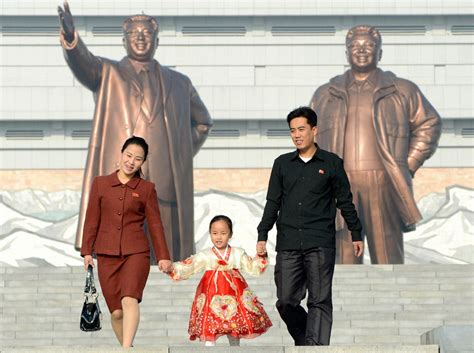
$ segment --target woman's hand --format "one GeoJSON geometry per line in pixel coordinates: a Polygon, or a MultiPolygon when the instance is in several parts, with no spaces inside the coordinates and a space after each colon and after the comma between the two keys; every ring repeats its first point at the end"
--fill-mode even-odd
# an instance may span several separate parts
{"type": "Polygon", "coordinates": [[[167,273],[168,273],[172,272],[173,268],[172,262],[169,260],[159,260],[158,265],[159,269],[164,272],[167,273]]]}
{"type": "Polygon", "coordinates": [[[84,265],[86,272],[88,269],[89,265],[93,267],[95,266],[94,264],[93,257],[90,255],[85,255],[84,258],[84,265]]]}

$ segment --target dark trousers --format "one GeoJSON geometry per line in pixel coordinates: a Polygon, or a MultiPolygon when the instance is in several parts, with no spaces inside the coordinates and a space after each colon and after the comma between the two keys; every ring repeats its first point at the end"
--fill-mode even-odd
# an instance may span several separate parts
{"type": "Polygon", "coordinates": [[[296,346],[311,345],[329,345],[332,325],[332,282],[335,264],[335,249],[318,247],[307,250],[287,251],[281,251],[277,253],[274,277],[277,288],[277,301],[276,306],[282,319],[286,323],[288,331],[293,338],[296,346]],[[308,290],[307,312],[300,304],[306,295],[308,290]]]}

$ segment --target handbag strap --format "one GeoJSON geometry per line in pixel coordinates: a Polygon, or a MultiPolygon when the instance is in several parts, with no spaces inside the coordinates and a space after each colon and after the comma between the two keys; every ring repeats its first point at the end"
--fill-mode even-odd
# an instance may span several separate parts
{"type": "Polygon", "coordinates": [[[93,268],[90,264],[88,267],[88,268],[85,287],[84,292],[85,295],[89,295],[94,294],[97,292],[95,285],[94,279],[93,268]]]}

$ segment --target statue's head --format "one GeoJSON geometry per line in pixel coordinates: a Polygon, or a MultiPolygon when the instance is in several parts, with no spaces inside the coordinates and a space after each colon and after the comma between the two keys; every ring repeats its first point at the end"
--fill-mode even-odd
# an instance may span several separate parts
{"type": "Polygon", "coordinates": [[[380,33],[375,27],[366,25],[360,25],[354,27],[349,30],[346,36],[346,57],[353,70],[360,72],[368,72],[375,69],[382,55],[382,51],[381,47],[382,41],[380,33]]]}
{"type": "Polygon", "coordinates": [[[129,58],[139,61],[149,61],[153,58],[158,45],[158,22],[152,17],[144,14],[142,15],[135,15],[128,18],[123,22],[123,43],[129,58]]]}

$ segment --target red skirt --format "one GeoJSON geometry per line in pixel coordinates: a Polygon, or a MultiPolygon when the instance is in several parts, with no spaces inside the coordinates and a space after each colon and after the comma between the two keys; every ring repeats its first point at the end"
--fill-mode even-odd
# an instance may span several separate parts
{"type": "Polygon", "coordinates": [[[104,298],[111,313],[122,308],[121,299],[126,296],[132,297],[137,299],[140,304],[142,300],[143,293],[150,270],[150,256],[149,252],[121,256],[101,255],[97,255],[98,269],[99,280],[104,298]]]}
{"type": "Polygon", "coordinates": [[[188,331],[190,336],[190,340],[213,341],[223,335],[230,335],[236,338],[253,338],[266,332],[272,324],[262,305],[255,296],[238,270],[234,269],[229,271],[222,271],[210,270],[205,272],[197,288],[191,311],[188,331]]]}

